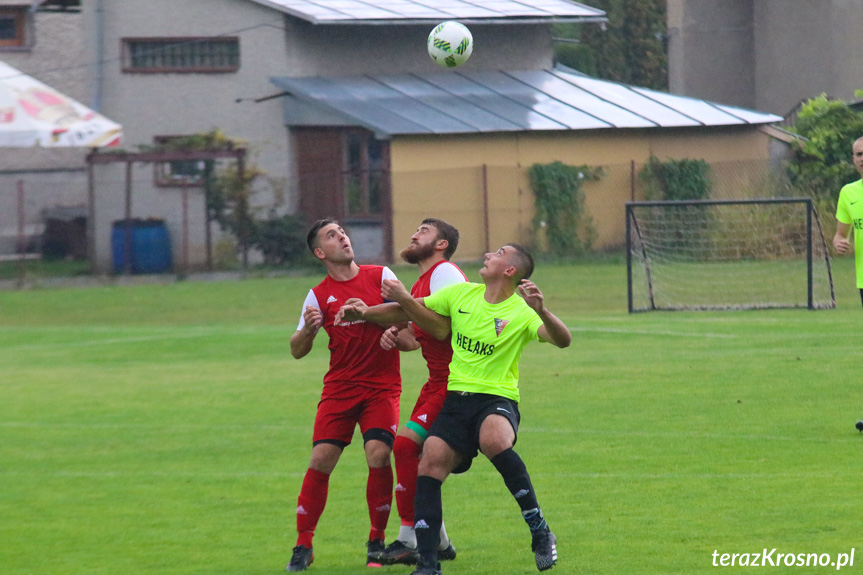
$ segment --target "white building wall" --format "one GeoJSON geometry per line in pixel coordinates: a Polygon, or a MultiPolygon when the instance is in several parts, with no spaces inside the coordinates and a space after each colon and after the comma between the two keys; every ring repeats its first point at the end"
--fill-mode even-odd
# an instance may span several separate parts
{"type": "MultiPolygon", "coordinates": [[[[432,26],[360,26],[350,25],[316,26],[247,0],[92,0],[85,5],[92,38],[99,23],[103,28],[101,49],[93,43],[91,61],[104,61],[97,95],[103,114],[123,125],[126,149],[152,144],[156,135],[186,135],[219,129],[230,138],[247,141],[250,152],[249,163],[256,165],[276,181],[276,190],[282,192],[285,202],[279,209],[293,211],[296,202],[290,134],[284,126],[283,100],[277,98],[253,102],[279,92],[269,78],[280,76],[341,75],[390,72],[401,73],[438,68],[426,54],[426,40],[432,26]],[[236,73],[194,74],[136,74],[122,72],[121,49],[123,37],[208,37],[212,36],[239,36],[241,66],[236,73]]],[[[471,26],[476,46],[468,67],[521,69],[551,66],[553,54],[550,25],[479,26],[471,26]]],[[[156,190],[151,177],[137,170],[134,183],[135,217],[160,217],[165,190],[156,190]]],[[[256,197],[257,207],[263,211],[277,206],[279,195],[263,193],[256,197]]],[[[97,249],[100,269],[106,269],[105,233],[100,226],[97,249]]],[[[203,231],[192,239],[195,254],[203,240],[203,231]]],[[[179,229],[170,228],[177,253],[179,229]]]]}

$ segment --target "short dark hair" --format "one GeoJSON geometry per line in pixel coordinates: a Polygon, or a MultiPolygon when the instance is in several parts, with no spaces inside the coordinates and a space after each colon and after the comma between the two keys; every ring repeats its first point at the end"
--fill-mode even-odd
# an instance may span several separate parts
{"type": "Polygon", "coordinates": [[[327,225],[340,223],[335,218],[325,218],[315,222],[307,233],[307,245],[313,255],[314,252],[320,245],[318,237],[318,232],[327,225]]]}
{"type": "Polygon", "coordinates": [[[442,239],[447,241],[448,245],[443,254],[445,259],[449,260],[456,250],[459,242],[459,232],[457,228],[443,220],[435,218],[427,218],[422,221],[422,225],[429,225],[435,227],[438,233],[437,238],[438,240],[442,239]]]}
{"type": "Polygon", "coordinates": [[[534,270],[534,261],[530,253],[521,245],[514,243],[508,243],[507,246],[513,248],[514,252],[513,256],[516,260],[514,264],[521,275],[517,278],[517,282],[523,279],[529,279],[534,270]]]}

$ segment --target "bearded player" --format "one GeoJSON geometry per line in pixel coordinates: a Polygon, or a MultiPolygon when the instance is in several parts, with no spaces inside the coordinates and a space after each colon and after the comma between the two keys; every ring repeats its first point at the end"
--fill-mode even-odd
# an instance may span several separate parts
{"type": "MultiPolygon", "coordinates": [[[[420,348],[427,363],[429,378],[423,387],[408,422],[400,429],[393,446],[397,480],[395,496],[401,523],[398,538],[384,550],[375,556],[380,564],[416,564],[419,560],[414,523],[414,501],[420,456],[429,428],[437,416],[445,399],[452,351],[449,340],[441,341],[432,337],[413,324],[404,329],[390,328],[381,337],[381,346],[387,349],[397,348],[402,351],[410,351],[420,348]]],[[[399,254],[405,262],[418,265],[420,276],[411,289],[412,297],[425,297],[448,285],[467,281],[463,272],[449,260],[457,249],[460,234],[455,227],[440,219],[426,218],[411,238],[410,245],[399,254]]],[[[439,560],[453,560],[456,555],[442,522],[440,531],[439,560]]],[[[353,303],[367,312],[369,308],[362,303],[351,300],[347,304],[353,303]]],[[[380,306],[402,313],[396,304],[380,306]]],[[[364,318],[369,321],[376,321],[374,310],[364,318]]]]}

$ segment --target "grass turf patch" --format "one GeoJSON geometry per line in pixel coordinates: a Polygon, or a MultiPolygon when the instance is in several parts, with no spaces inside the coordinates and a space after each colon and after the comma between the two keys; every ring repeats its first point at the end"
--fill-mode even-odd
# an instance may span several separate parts
{"type": "MultiPolygon", "coordinates": [[[[4,574],[112,574],[122,570],[159,574],[259,574],[283,572],[294,543],[296,497],[310,456],[311,427],[328,357],[324,333],[307,359],[293,361],[288,347],[306,293],[320,278],[314,277],[0,293],[0,562],[4,574]]],[[[860,308],[849,259],[836,266],[838,309],[827,311],[690,312],[626,314],[625,268],[617,262],[538,266],[535,278],[550,306],[573,330],[574,343],[567,351],[536,343],[526,350],[521,363],[522,422],[517,449],[525,460],[550,524],[558,536],[561,573],[699,573],[712,569],[713,552],[752,553],[774,548],[790,553],[848,553],[857,539],[856,485],[861,437],[852,426],[863,414],[855,369],[860,308]]],[[[528,532],[494,467],[480,457],[467,475],[451,477],[444,486],[444,515],[460,557],[443,568],[447,573],[535,573],[528,532]]],[[[315,540],[316,561],[309,572],[345,574],[363,570],[368,518],[364,495],[366,471],[357,435],[333,475],[328,503],[315,540]]],[[[426,376],[421,356],[416,353],[403,356],[403,422],[426,376]]],[[[417,276],[412,267],[395,269],[407,285],[417,276]]],[[[394,509],[387,535],[394,538],[399,521],[394,509]]]]}

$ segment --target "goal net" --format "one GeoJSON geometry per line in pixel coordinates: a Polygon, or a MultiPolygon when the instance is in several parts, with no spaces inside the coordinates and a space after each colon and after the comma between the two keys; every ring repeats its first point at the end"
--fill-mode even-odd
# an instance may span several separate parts
{"type": "Polygon", "coordinates": [[[810,199],[786,199],[631,202],[626,205],[626,225],[629,311],[672,310],[721,310],[787,308],[827,309],[836,307],[829,254],[820,223],[810,199]]]}

